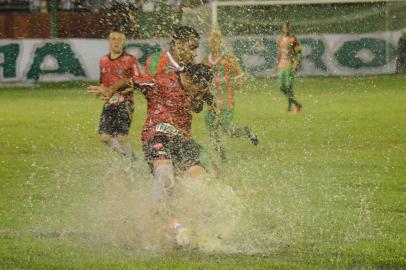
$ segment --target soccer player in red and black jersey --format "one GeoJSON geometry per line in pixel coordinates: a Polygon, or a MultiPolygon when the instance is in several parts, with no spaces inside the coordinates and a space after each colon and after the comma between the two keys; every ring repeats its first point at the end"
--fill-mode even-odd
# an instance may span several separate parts
{"type": "MultiPolygon", "coordinates": [[[[111,149],[120,153],[126,157],[132,159],[137,159],[131,148],[128,139],[129,130],[131,125],[134,108],[133,92],[121,87],[113,96],[104,99],[105,103],[100,117],[99,132],[100,141],[108,145],[111,149]]],[[[100,83],[107,87],[113,86],[118,81],[123,79],[141,76],[141,70],[138,60],[133,56],[125,52],[124,49],[126,38],[122,32],[118,31],[113,31],[108,35],[110,53],[100,58],[100,83]]]]}
{"type": "Polygon", "coordinates": [[[199,146],[192,138],[191,130],[192,126],[192,114],[196,109],[192,104],[197,100],[201,100],[213,106],[214,97],[208,89],[213,77],[212,72],[208,66],[203,64],[196,64],[187,68],[182,72],[158,74],[154,76],[134,77],[130,79],[120,81],[112,87],[108,88],[102,85],[89,87],[89,92],[97,95],[112,96],[120,88],[131,85],[141,91],[147,99],[147,115],[141,137],[146,160],[151,167],[154,175],[154,195],[158,201],[164,198],[164,193],[173,183],[174,168],[184,176],[199,178],[205,174],[201,163],[199,146]]]}
{"type": "MultiPolygon", "coordinates": [[[[166,74],[179,72],[185,69],[185,68],[194,64],[199,44],[200,37],[198,32],[193,28],[189,26],[180,26],[175,28],[171,36],[170,46],[169,50],[155,53],[149,56],[148,56],[145,68],[145,73],[148,75],[166,74]]],[[[203,146],[199,145],[202,162],[205,168],[207,169],[211,168],[214,172],[218,170],[210,154],[203,146]]],[[[213,145],[220,154],[224,162],[226,160],[225,150],[217,129],[212,129],[212,135],[213,145]]],[[[195,100],[193,104],[196,112],[201,112],[204,106],[204,102],[195,100]]]]}

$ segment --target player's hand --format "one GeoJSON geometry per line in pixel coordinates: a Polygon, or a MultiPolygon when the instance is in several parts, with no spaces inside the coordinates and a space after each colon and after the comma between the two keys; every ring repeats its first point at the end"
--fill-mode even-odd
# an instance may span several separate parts
{"type": "Polygon", "coordinates": [[[122,95],[126,95],[133,92],[134,90],[134,88],[132,87],[131,87],[124,89],[125,90],[118,92],[122,95]]]}
{"type": "Polygon", "coordinates": [[[95,86],[90,86],[87,88],[87,92],[96,96],[107,96],[108,88],[103,85],[93,85],[95,86]]]}

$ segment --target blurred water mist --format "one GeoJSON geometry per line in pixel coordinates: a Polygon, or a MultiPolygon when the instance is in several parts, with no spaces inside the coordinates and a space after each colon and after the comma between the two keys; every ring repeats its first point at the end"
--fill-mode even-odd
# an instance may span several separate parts
{"type": "MultiPolygon", "coordinates": [[[[162,204],[155,204],[151,197],[152,177],[143,162],[132,164],[118,157],[91,161],[92,167],[73,161],[55,175],[55,180],[60,188],[46,204],[45,208],[60,208],[61,212],[45,211],[38,216],[36,230],[93,246],[113,247],[132,252],[163,252],[171,250],[173,242],[169,236],[173,220],[177,219],[187,228],[192,247],[202,251],[251,254],[256,253],[264,253],[274,250],[305,247],[318,243],[348,243],[371,237],[376,229],[370,214],[370,201],[375,191],[362,192],[356,185],[338,185],[331,179],[316,179],[310,183],[303,180],[303,167],[299,166],[292,167],[285,177],[278,179],[270,175],[269,170],[276,169],[265,160],[253,162],[239,162],[225,169],[221,177],[217,178],[210,177],[200,181],[178,178],[172,195],[162,204]]],[[[34,204],[30,206],[36,211],[39,205],[34,204]]]]}
{"type": "Polygon", "coordinates": [[[235,251],[232,241],[238,228],[243,210],[243,206],[231,187],[221,183],[217,180],[208,178],[204,180],[197,180],[178,178],[172,193],[163,203],[154,202],[151,195],[152,187],[152,176],[145,174],[139,174],[138,167],[133,165],[130,172],[126,174],[122,167],[111,168],[104,181],[103,196],[95,208],[91,212],[93,222],[89,224],[83,224],[85,230],[90,229],[90,233],[95,233],[95,237],[104,242],[119,246],[129,247],[133,249],[156,251],[171,249],[173,240],[169,236],[174,231],[172,224],[175,219],[182,223],[188,230],[192,248],[209,251],[235,251]]]}

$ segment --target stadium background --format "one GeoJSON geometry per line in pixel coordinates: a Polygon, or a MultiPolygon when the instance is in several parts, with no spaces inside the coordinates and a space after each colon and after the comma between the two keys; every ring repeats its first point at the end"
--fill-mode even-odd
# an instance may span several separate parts
{"type": "MultiPolygon", "coordinates": [[[[219,211],[232,210],[234,205],[242,205],[242,216],[233,235],[231,246],[234,252],[225,252],[227,246],[201,251],[151,252],[138,239],[148,233],[148,219],[137,216],[145,205],[138,191],[150,190],[150,171],[142,161],[129,170],[127,162],[117,155],[113,155],[95,138],[102,102],[86,93],[85,88],[93,82],[63,82],[20,85],[30,70],[33,50],[45,44],[43,38],[51,38],[51,32],[61,38],[50,42],[83,42],[83,54],[90,51],[99,57],[107,51],[106,39],[108,11],[96,13],[85,7],[78,5],[79,11],[58,11],[58,28],[51,31],[50,13],[28,12],[27,1],[12,1],[0,3],[23,3],[24,12],[3,7],[1,29],[6,24],[7,36],[2,36],[1,43],[21,43],[30,60],[15,73],[22,77],[1,84],[0,97],[0,269],[278,269],[406,269],[405,200],[406,150],[406,78],[404,74],[391,74],[368,76],[301,76],[295,80],[296,97],[304,104],[304,110],[298,114],[286,116],[286,98],[280,93],[278,82],[273,78],[252,78],[246,81],[236,98],[236,126],[250,125],[258,133],[261,143],[254,148],[246,141],[229,139],[225,141],[231,163],[222,166],[220,179],[211,181],[210,189],[198,193],[199,202],[192,205],[200,208],[208,203],[219,211]],[[216,186],[231,187],[239,201],[228,203],[226,194],[211,189],[216,186]],[[104,46],[96,50],[87,44],[89,39],[104,46]],[[32,47],[25,49],[31,41],[32,47]]],[[[299,35],[360,35],[375,33],[389,39],[391,33],[393,46],[397,49],[396,37],[405,26],[404,1],[394,3],[309,5],[298,5],[269,7],[219,8],[218,20],[228,40],[243,35],[272,38],[279,28],[279,24],[288,17],[299,35]],[[272,19],[264,18],[268,13],[275,15],[272,19]]],[[[210,7],[199,6],[170,10],[165,7],[151,13],[138,10],[138,26],[133,38],[147,39],[161,37],[165,40],[176,18],[196,22],[204,28],[210,21],[210,7]],[[196,13],[204,14],[202,21],[194,20],[196,13]]],[[[142,128],[146,109],[145,99],[137,92],[134,119],[130,134],[132,146],[140,153],[141,147],[138,135],[142,128]]],[[[211,146],[202,114],[194,115],[193,134],[202,145],[211,146]]],[[[224,215],[224,220],[209,228],[230,228],[233,220],[232,215],[224,215]]],[[[14,54],[0,53],[0,76],[5,73],[4,58],[14,54]]],[[[47,58],[45,67],[55,68],[54,63],[47,58]]],[[[66,46],[57,45],[58,52],[66,52],[66,46]]]]}
{"type": "MultiPolygon", "coordinates": [[[[207,49],[205,37],[210,29],[211,17],[210,3],[203,3],[199,1],[167,2],[149,2],[141,4],[135,1],[71,1],[68,12],[63,1],[47,1],[42,11],[33,9],[31,1],[2,1],[0,7],[0,51],[6,56],[2,62],[2,81],[7,83],[33,81],[97,80],[98,72],[97,66],[99,56],[107,50],[106,42],[97,41],[105,38],[111,28],[122,28],[129,38],[129,51],[139,58],[143,65],[147,54],[167,48],[169,34],[174,25],[189,24],[200,30],[202,36],[201,55],[206,55],[207,49]],[[95,50],[88,50],[89,46],[95,50]]],[[[300,75],[354,75],[395,73],[398,41],[406,24],[406,3],[402,1],[386,2],[349,3],[277,5],[227,6],[217,8],[218,23],[227,40],[230,47],[240,60],[244,68],[249,74],[257,76],[272,76],[271,71],[276,61],[275,37],[279,34],[281,22],[289,20],[295,32],[301,40],[304,48],[304,58],[300,75]]]]}

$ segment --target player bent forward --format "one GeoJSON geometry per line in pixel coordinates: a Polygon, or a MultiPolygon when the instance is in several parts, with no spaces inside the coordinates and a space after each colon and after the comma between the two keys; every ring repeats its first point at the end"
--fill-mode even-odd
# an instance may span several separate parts
{"type": "Polygon", "coordinates": [[[141,137],[145,158],[152,170],[154,176],[153,195],[157,201],[161,201],[166,197],[165,193],[173,186],[174,170],[183,176],[198,179],[204,176],[204,170],[201,163],[199,146],[192,138],[191,130],[192,126],[192,114],[194,110],[196,101],[202,100],[213,105],[213,96],[209,93],[208,89],[213,77],[212,72],[208,66],[203,64],[194,64],[182,72],[158,74],[154,76],[134,77],[130,80],[123,80],[108,89],[102,85],[89,87],[89,92],[106,96],[111,96],[124,85],[131,85],[143,93],[147,101],[147,115],[141,137]]]}

